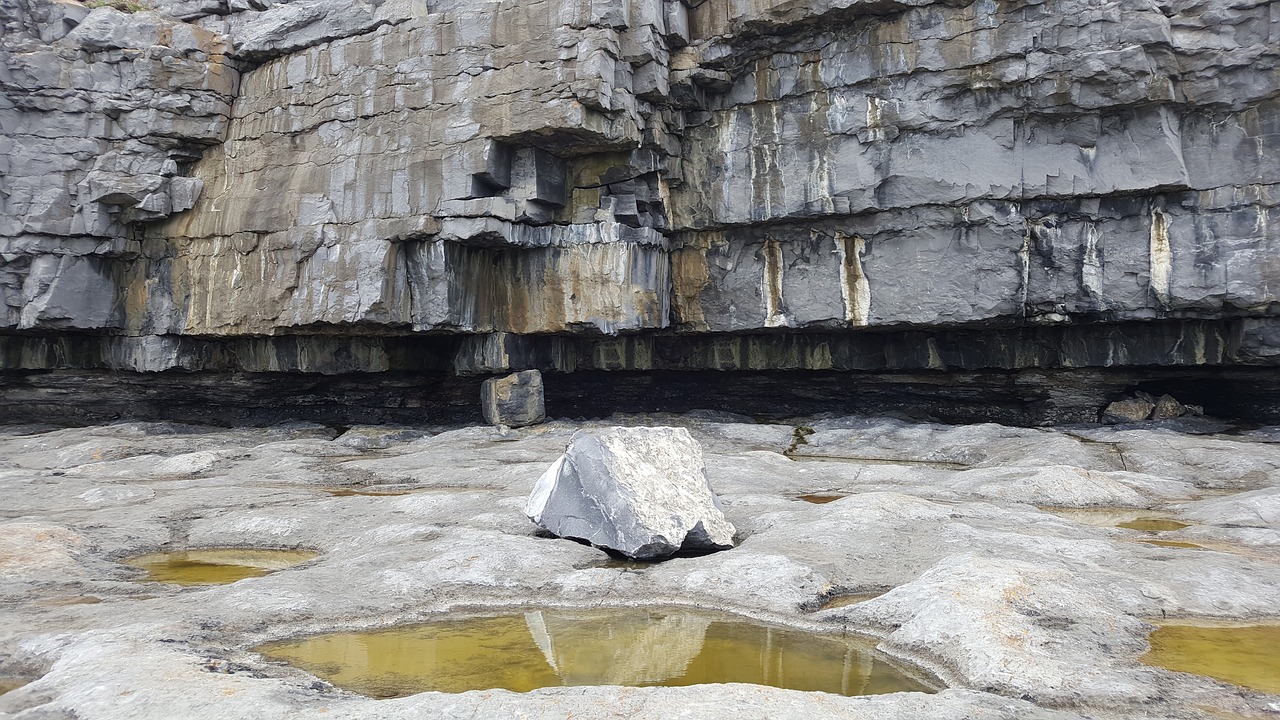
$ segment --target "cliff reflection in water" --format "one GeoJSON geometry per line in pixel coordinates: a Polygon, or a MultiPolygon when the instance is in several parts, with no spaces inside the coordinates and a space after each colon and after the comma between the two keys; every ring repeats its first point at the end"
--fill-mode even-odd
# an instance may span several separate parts
{"type": "Polygon", "coordinates": [[[429,690],[453,692],[497,687],[522,692],[544,687],[592,685],[669,686],[735,682],[854,695],[934,689],[887,661],[862,640],[813,634],[705,613],[640,609],[588,612],[536,610],[517,614],[471,618],[365,632],[341,633],[270,643],[257,648],[264,655],[296,665],[345,689],[377,697],[397,697],[429,690]]]}

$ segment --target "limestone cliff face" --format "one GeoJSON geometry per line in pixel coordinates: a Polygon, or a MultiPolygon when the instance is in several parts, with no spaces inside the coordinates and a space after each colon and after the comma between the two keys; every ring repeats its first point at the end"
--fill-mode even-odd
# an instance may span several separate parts
{"type": "Polygon", "coordinates": [[[132,13],[68,0],[0,0],[0,369],[54,368],[297,370],[327,372],[435,369],[464,375],[530,367],[557,370],[854,370],[1265,365],[1280,362],[1280,191],[1280,15],[1270,2],[1107,0],[931,2],[927,0],[502,0],[488,3],[409,0],[151,0],[152,9],[132,13]]]}

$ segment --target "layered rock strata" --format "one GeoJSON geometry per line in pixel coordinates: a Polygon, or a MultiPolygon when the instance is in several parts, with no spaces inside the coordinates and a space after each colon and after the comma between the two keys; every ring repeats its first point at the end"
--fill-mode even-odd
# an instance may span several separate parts
{"type": "Polygon", "coordinates": [[[800,5],[759,0],[560,0],[543,2],[162,0],[136,13],[66,0],[0,0],[0,44],[0,364],[8,393],[23,371],[66,370],[347,373],[428,372],[444,378],[527,369],[625,371],[1038,372],[1042,369],[1273,366],[1280,354],[1277,186],[1280,181],[1280,24],[1270,4],[1109,2],[965,3],[827,1],[800,5]]]}

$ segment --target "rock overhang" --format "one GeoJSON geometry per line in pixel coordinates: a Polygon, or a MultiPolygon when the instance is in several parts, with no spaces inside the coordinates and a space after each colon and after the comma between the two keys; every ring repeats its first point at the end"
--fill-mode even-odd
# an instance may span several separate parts
{"type": "Polygon", "coordinates": [[[1274,363],[1273,216],[1278,154],[1266,121],[1278,100],[1272,77],[1257,69],[1274,57],[1262,8],[1222,9],[1222,20],[1116,4],[1086,12],[1069,0],[1041,13],[975,4],[831,2],[814,6],[662,0],[534,4],[358,3],[344,16],[323,2],[228,5],[161,2],[144,14],[47,2],[8,17],[4,58],[17,72],[6,115],[8,223],[3,223],[4,367],[378,372],[452,366],[456,372],[611,369],[1023,371],[1048,368],[1265,366],[1274,363]],[[406,361],[410,347],[430,346],[442,358],[406,361]],[[1224,56],[1226,29],[1239,33],[1224,56]]]}

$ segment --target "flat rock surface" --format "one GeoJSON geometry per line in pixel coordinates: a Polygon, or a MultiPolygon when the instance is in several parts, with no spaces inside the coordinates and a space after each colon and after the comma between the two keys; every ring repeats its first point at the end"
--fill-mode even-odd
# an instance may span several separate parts
{"type": "Polygon", "coordinates": [[[125,423],[74,429],[0,427],[0,676],[32,681],[0,696],[0,717],[157,718],[411,717],[998,718],[1203,718],[1208,710],[1248,717],[1273,717],[1280,698],[1142,664],[1152,621],[1163,618],[1280,619],[1280,449],[1273,429],[1195,435],[1157,424],[1135,428],[1012,429],[995,425],[945,426],[860,417],[765,426],[703,413],[544,424],[524,429],[375,427],[333,428],[305,424],[229,429],[161,423],[125,423]],[[747,685],[549,688],[524,694],[492,690],[375,700],[344,691],[251,651],[265,641],[327,631],[379,627],[489,608],[652,606],[697,605],[825,634],[860,633],[949,690],[852,698],[747,685]],[[733,550],[651,564],[619,563],[592,547],[542,536],[522,512],[534,483],[578,431],[618,425],[682,425],[702,447],[707,474],[741,540],[733,550]],[[226,585],[183,587],[143,581],[142,571],[118,562],[130,554],[203,547],[313,549],[321,555],[292,568],[226,585]],[[1188,524],[1179,530],[1147,532],[1113,526],[1120,517],[1166,518],[1188,524]],[[1195,547],[1159,547],[1148,540],[1183,542],[1195,547]]]}

